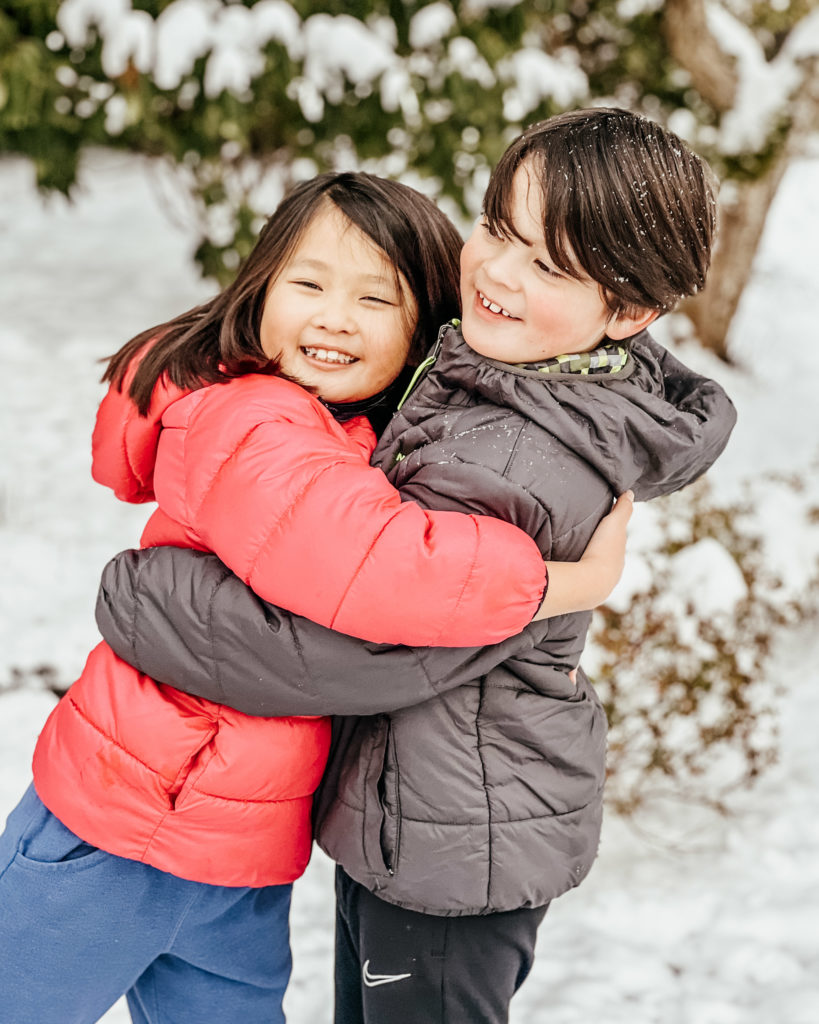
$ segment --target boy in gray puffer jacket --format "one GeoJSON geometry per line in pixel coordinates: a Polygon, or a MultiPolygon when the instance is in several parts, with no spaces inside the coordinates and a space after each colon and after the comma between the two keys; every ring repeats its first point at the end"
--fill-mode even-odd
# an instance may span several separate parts
{"type": "MultiPolygon", "coordinates": [[[[592,687],[578,666],[590,617],[584,612],[532,624],[518,636],[486,650],[386,648],[351,639],[264,604],[210,555],[166,549],[121,554],[106,570],[97,615],[102,634],[118,654],[158,680],[254,715],[337,714],[334,747],[316,807],[316,839],[338,865],[336,1023],[495,1022],[507,1020],[509,1001],[531,967],[536,932],[549,901],[585,878],[599,840],[605,761],[605,717],[592,687]]],[[[549,560],[577,560],[614,496],[630,488],[641,501],[676,490],[700,476],[723,450],[734,422],[734,409],[720,387],[683,366],[645,333],[652,320],[704,285],[715,225],[715,202],[708,170],[673,134],[627,111],[599,109],[562,115],[529,129],[505,152],[489,183],[483,217],[461,255],[463,322],[443,329],[410,395],[384,432],[373,458],[407,499],[429,507],[496,515],[529,532],[549,560]]]]}

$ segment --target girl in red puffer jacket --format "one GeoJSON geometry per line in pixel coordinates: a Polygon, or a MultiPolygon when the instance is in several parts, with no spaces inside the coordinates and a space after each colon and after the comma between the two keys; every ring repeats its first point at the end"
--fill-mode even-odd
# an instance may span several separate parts
{"type": "MultiPolygon", "coordinates": [[[[142,546],[173,545],[213,551],[262,597],[345,633],[384,643],[470,645],[493,643],[519,631],[533,618],[594,604],[608,585],[543,598],[547,569],[529,536],[499,519],[425,510],[401,499],[381,471],[368,466],[376,435],[365,417],[393,409],[404,364],[417,364],[436,327],[457,312],[459,235],[434,204],[405,186],[362,174],[323,175],[296,188],[275,211],[234,283],[210,302],[134,338],[112,358],[105,377],[113,384],[101,406],[94,435],[94,476],[124,500],[158,502],[142,536],[142,546]]],[[[142,676],[101,643],[44,727],[34,754],[34,784],[13,813],[0,843],[0,945],[6,952],[0,960],[0,1019],[9,1024],[91,1024],[125,991],[135,1022],[278,1022],[290,965],[287,924],[291,886],[309,859],[311,802],[328,754],[330,726],[326,718],[259,719],[181,693],[142,676]]]]}

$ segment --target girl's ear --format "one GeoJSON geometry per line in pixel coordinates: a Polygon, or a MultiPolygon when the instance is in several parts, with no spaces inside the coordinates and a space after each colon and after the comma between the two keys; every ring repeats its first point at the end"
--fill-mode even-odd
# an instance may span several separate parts
{"type": "Polygon", "coordinates": [[[623,312],[614,316],[608,324],[606,330],[606,334],[611,340],[616,341],[631,337],[647,327],[660,316],[660,311],[641,308],[628,313],[623,312]]]}

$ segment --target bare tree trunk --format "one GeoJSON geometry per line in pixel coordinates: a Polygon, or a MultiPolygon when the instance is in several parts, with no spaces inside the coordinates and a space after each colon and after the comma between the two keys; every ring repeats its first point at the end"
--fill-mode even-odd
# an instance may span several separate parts
{"type": "Polygon", "coordinates": [[[731,200],[721,202],[719,233],[706,288],[698,295],[684,302],[680,308],[692,322],[699,341],[729,363],[728,331],[749,278],[769,209],[788,162],[783,153],[771,169],[761,178],[748,182],[731,182],[731,200]]]}
{"type": "MultiPolygon", "coordinates": [[[[814,60],[804,66],[804,84],[794,99],[788,136],[782,150],[763,176],[753,181],[733,181],[728,183],[720,202],[720,228],[707,286],[702,293],[684,302],[681,308],[691,320],[701,343],[729,362],[728,340],[729,329],[748,279],[770,207],[789,161],[808,132],[815,130],[819,116],[819,62],[814,60]]],[[[733,108],[738,84],[734,59],[723,52],[708,28],[704,0],[667,0],[664,8],[663,27],[669,49],[675,60],[690,73],[692,85],[717,112],[724,113],[733,108]]]]}
{"type": "Polygon", "coordinates": [[[721,198],[719,232],[707,286],[701,294],[683,302],[681,310],[691,319],[700,342],[730,363],[729,329],[737,309],[742,293],[748,282],[767,216],[781,180],[791,160],[800,150],[807,135],[819,126],[819,61],[813,61],[804,67],[805,74],[803,85],[794,101],[791,112],[792,118],[787,140],[781,152],[762,178],[747,182],[731,182],[726,189],[727,197],[721,198]]]}
{"type": "Polygon", "coordinates": [[[737,77],[734,58],[723,51],[708,28],[704,0],[666,0],[663,11],[663,30],[671,53],[676,62],[689,73],[693,87],[716,110],[721,113],[731,109],[734,103],[737,86],[737,77]]]}

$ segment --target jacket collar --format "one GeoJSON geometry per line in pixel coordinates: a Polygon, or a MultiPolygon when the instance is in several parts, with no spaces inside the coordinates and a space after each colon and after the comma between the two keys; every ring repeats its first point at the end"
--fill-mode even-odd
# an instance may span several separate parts
{"type": "MultiPolygon", "coordinates": [[[[640,501],[676,490],[702,475],[724,447],[736,418],[733,407],[720,385],[691,371],[643,331],[629,340],[627,362],[617,374],[543,373],[536,365],[514,366],[481,357],[465,343],[459,327],[448,326],[439,337],[440,353],[428,373],[422,406],[428,397],[436,407],[458,403],[457,391],[521,414],[596,468],[618,494],[631,487],[640,501]]],[[[410,407],[405,414],[412,419],[410,407]]]]}

